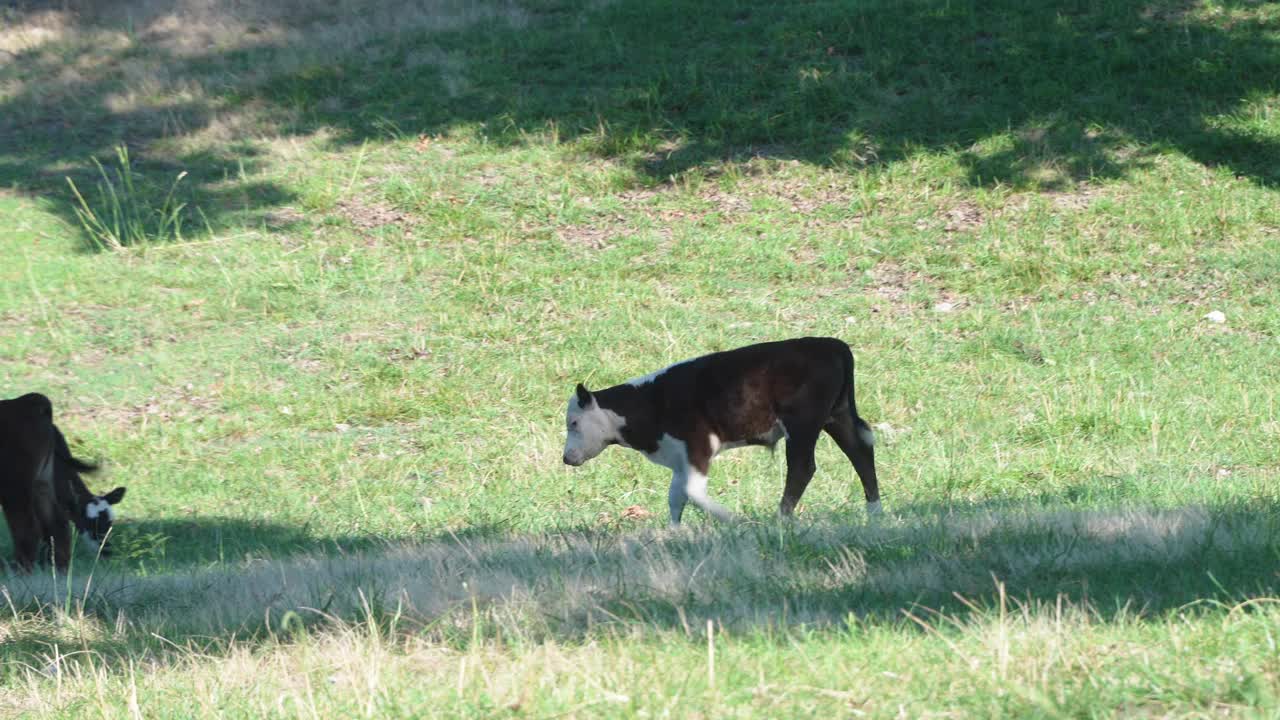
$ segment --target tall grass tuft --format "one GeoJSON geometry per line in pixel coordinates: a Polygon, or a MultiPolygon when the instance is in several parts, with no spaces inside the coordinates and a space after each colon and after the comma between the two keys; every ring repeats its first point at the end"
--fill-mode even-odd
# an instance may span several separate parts
{"type": "Polygon", "coordinates": [[[186,204],[175,199],[177,188],[188,172],[182,171],[177,175],[158,207],[152,206],[145,191],[140,188],[130,162],[127,146],[121,145],[116,148],[117,167],[110,174],[97,158],[91,158],[102,179],[97,184],[98,193],[97,202],[92,206],[80,191],[71,177],[66,178],[78,204],[75,208],[76,215],[95,249],[116,251],[125,247],[153,243],[182,241],[182,214],[186,204]]]}

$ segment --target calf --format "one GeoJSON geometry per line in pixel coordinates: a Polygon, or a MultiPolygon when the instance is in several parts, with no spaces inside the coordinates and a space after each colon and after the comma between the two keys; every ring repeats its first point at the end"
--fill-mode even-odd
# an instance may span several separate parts
{"type": "Polygon", "coordinates": [[[730,513],[707,495],[707,481],[711,460],[721,451],[750,444],[773,448],[780,439],[786,438],[787,477],[779,513],[790,516],[815,472],[814,450],[821,431],[829,434],[852,463],[862,483],[869,513],[879,513],[880,507],[873,452],[874,434],[856,412],[853,383],[854,360],[847,343],[833,338],[802,338],[757,344],[687,360],[654,373],[594,393],[579,383],[566,413],[567,434],[563,460],[567,465],[580,466],[614,443],[640,451],[650,460],[673,471],[668,498],[672,525],[679,524],[687,501],[720,520],[730,520],[730,513]]]}
{"type": "Polygon", "coordinates": [[[69,561],[71,546],[69,523],[74,522],[83,537],[96,543],[104,539],[114,519],[109,506],[123,497],[124,488],[118,488],[104,497],[94,496],[79,477],[80,471],[92,471],[94,467],[76,459],[71,455],[65,439],[53,423],[51,402],[43,395],[32,393],[14,399],[0,400],[0,500],[13,541],[16,565],[22,570],[30,570],[40,554],[41,543],[51,546],[55,567],[65,569],[69,561]]]}
{"type": "Polygon", "coordinates": [[[126,487],[120,486],[101,496],[93,494],[84,483],[79,473],[94,473],[98,467],[75,458],[71,453],[64,436],[55,424],[55,454],[54,461],[55,485],[60,502],[69,511],[71,521],[79,532],[81,538],[90,549],[106,558],[112,554],[109,537],[115,518],[114,511],[111,506],[119,503],[125,495],[126,487]]]}

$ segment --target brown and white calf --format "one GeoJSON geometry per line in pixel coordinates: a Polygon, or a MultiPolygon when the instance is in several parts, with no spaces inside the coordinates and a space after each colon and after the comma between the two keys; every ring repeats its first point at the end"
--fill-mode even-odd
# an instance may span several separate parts
{"type": "Polygon", "coordinates": [[[14,399],[0,400],[0,502],[13,540],[15,559],[19,569],[30,570],[40,555],[40,546],[45,543],[52,549],[54,565],[65,570],[71,553],[70,524],[74,523],[85,540],[106,552],[105,540],[114,517],[110,507],[124,496],[124,488],[117,488],[106,496],[95,496],[84,484],[78,473],[97,469],[72,457],[64,437],[53,423],[51,402],[43,394],[31,393],[14,399]]]}
{"type": "Polygon", "coordinates": [[[723,450],[749,445],[772,447],[786,437],[787,478],[779,512],[790,516],[816,470],[814,451],[821,432],[829,434],[852,463],[862,483],[869,513],[880,513],[880,501],[873,454],[874,434],[858,415],[854,399],[853,356],[848,344],[836,338],[802,338],[752,345],[687,360],[651,374],[594,392],[579,384],[568,405],[563,461],[578,467],[614,444],[640,451],[650,460],[673,471],[668,498],[672,524],[679,524],[687,501],[720,520],[730,520],[731,514],[707,495],[707,482],[712,459],[723,450]]]}

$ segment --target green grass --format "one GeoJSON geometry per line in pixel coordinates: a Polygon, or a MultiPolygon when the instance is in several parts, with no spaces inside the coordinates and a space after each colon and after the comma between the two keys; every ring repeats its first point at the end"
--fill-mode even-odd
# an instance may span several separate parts
{"type": "Polygon", "coordinates": [[[135,184],[131,162],[126,147],[122,145],[115,150],[119,167],[110,174],[95,158],[94,162],[101,179],[96,185],[97,195],[92,205],[70,177],[67,182],[76,200],[76,217],[97,250],[116,250],[145,243],[183,242],[181,217],[184,205],[174,203],[174,195],[186,172],[179,173],[158,208],[146,207],[146,194],[135,184]]]}
{"type": "Polygon", "coordinates": [[[1280,175],[1280,13],[1269,3],[683,3],[410,4],[347,0],[323,12],[304,3],[233,7],[209,0],[174,18],[158,5],[109,3],[74,14],[0,10],[0,397],[44,391],[78,454],[107,464],[92,487],[128,486],[110,562],[78,554],[71,579],[0,577],[0,709],[40,716],[627,716],[1269,716],[1280,698],[1275,599],[1280,596],[1280,309],[1280,175]],[[853,469],[828,441],[795,524],[775,521],[783,458],[747,448],[717,458],[712,494],[750,523],[722,529],[693,512],[687,531],[665,531],[665,471],[619,449],[575,470],[560,463],[564,405],[577,381],[601,387],[701,353],[801,334],[839,335],[855,348],[860,412],[879,428],[878,462],[888,520],[868,526],[853,469]],[[77,212],[112,216],[96,161],[134,184],[120,206],[139,233],[103,232],[77,212]]]}

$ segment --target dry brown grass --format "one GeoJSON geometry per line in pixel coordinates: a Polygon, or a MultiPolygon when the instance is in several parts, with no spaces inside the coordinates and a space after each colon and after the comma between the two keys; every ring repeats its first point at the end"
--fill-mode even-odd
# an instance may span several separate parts
{"type": "Polygon", "coordinates": [[[1204,701],[1228,716],[1246,707],[1227,690],[1247,672],[1273,683],[1274,669],[1234,657],[1232,647],[1270,633],[1275,615],[1267,598],[1244,602],[1206,619],[1191,613],[1140,621],[1142,606],[1106,608],[1109,599],[1020,598],[1004,585],[1048,572],[1131,572],[1135,597],[1159,584],[1158,571],[1202,560],[1205,552],[1261,554],[1275,534],[1271,522],[1186,510],[993,512],[863,526],[738,529],[719,533],[646,531],[617,535],[571,533],[488,540],[452,539],[350,555],[252,563],[236,568],[142,577],[101,576],[75,582],[68,602],[62,581],[4,578],[10,609],[31,600],[44,604],[36,613],[10,611],[0,623],[0,641],[35,647],[0,691],[0,710],[53,716],[93,697],[105,718],[169,707],[183,716],[220,717],[235,709],[250,716],[419,717],[437,704],[463,716],[488,716],[493,709],[573,716],[673,706],[714,713],[725,704],[759,714],[799,707],[885,716],[973,701],[974,707],[947,716],[982,717],[994,702],[1042,709],[1103,693],[1131,692],[1121,679],[1140,671],[1157,714],[1204,701]],[[811,633],[863,613],[879,596],[896,622],[853,622],[846,634],[811,633]],[[953,591],[964,597],[968,612],[938,614],[916,600],[953,591]],[[796,622],[808,627],[803,644],[785,640],[796,622]],[[1213,694],[1176,695],[1192,680],[1213,694]],[[825,593],[843,599],[825,606],[811,599],[825,593]]]}
{"type": "MultiPolygon", "coordinates": [[[[575,634],[596,623],[607,622],[622,604],[696,607],[727,625],[750,626],[776,623],[780,588],[786,587],[790,623],[840,624],[849,610],[833,596],[864,598],[863,611],[895,613],[918,598],[989,594],[995,572],[1014,585],[1043,572],[1084,577],[1118,567],[1174,567],[1197,560],[1206,551],[1254,554],[1270,542],[1274,528],[1260,519],[1221,516],[1199,509],[1132,511],[991,512],[931,519],[916,518],[866,526],[817,525],[783,530],[790,539],[777,546],[776,530],[750,527],[716,533],[662,530],[610,535],[559,533],[487,540],[449,539],[342,556],[317,556],[147,577],[104,575],[76,577],[70,585],[73,604],[108,605],[125,613],[134,628],[179,627],[201,634],[217,634],[290,611],[314,612],[318,607],[339,618],[359,617],[365,604],[398,609],[406,616],[429,622],[479,605],[528,620],[523,626],[575,634]],[[803,560],[813,553],[827,559],[816,563],[803,560]]],[[[5,591],[16,607],[64,605],[68,585],[37,576],[4,578],[5,591]]]]}

